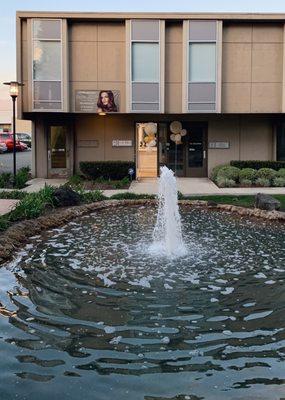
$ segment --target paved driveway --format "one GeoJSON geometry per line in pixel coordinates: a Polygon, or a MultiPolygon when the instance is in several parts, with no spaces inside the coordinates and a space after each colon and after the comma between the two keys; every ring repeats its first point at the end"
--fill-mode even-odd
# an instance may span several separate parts
{"type": "MultiPolygon", "coordinates": [[[[16,163],[17,169],[28,166],[31,168],[31,160],[32,154],[31,150],[27,150],[25,151],[16,153],[16,163]]],[[[0,154],[0,173],[5,172],[13,172],[13,153],[3,153],[5,154],[0,154]]]]}

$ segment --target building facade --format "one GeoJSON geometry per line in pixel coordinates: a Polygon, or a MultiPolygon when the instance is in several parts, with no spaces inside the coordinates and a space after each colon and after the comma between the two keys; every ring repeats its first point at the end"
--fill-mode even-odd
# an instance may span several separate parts
{"type": "Polygon", "coordinates": [[[175,168],[178,176],[193,177],[207,177],[214,166],[234,160],[285,160],[284,114],[285,110],[285,27],[283,14],[238,14],[74,13],[17,12],[17,79],[24,83],[18,103],[18,113],[22,118],[31,120],[33,125],[33,174],[38,177],[66,177],[78,172],[80,161],[135,160],[137,177],[157,177],[160,164],[175,168]]]}

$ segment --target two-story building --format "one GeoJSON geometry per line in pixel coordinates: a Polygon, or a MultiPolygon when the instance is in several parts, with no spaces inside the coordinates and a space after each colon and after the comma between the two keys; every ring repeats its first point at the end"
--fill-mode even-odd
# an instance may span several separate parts
{"type": "Polygon", "coordinates": [[[33,123],[33,174],[38,177],[68,176],[78,171],[80,161],[135,160],[138,177],[157,177],[160,165],[176,166],[177,176],[194,177],[207,177],[214,166],[234,160],[285,160],[284,114],[285,110],[285,14],[155,13],[78,13],[56,12],[17,12],[17,79],[24,83],[18,103],[19,118],[31,119],[33,123]]]}

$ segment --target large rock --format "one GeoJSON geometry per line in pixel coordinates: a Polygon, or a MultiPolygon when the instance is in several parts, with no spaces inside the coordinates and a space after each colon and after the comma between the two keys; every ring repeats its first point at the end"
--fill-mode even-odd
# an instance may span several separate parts
{"type": "Polygon", "coordinates": [[[55,198],[58,203],[59,206],[74,206],[80,204],[81,199],[79,194],[73,190],[68,186],[62,186],[56,189],[55,188],[54,194],[55,198]]]}
{"type": "Polygon", "coordinates": [[[275,210],[279,210],[281,205],[280,201],[279,201],[271,196],[266,194],[258,193],[255,198],[255,207],[264,210],[271,211],[275,210]]]}

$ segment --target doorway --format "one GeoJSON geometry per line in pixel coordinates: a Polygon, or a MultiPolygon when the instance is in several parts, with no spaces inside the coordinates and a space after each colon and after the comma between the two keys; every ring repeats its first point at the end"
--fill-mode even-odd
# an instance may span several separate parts
{"type": "Polygon", "coordinates": [[[173,170],[178,177],[207,177],[207,125],[205,124],[182,122],[183,129],[186,129],[187,132],[185,136],[182,136],[180,141],[177,145],[171,138],[170,124],[165,124],[163,123],[159,124],[159,165],[165,165],[173,170]]]}
{"type": "Polygon", "coordinates": [[[70,165],[71,167],[70,152],[70,134],[68,126],[62,125],[50,125],[48,128],[48,177],[51,178],[59,177],[64,178],[69,177],[71,172],[70,165]]]}

